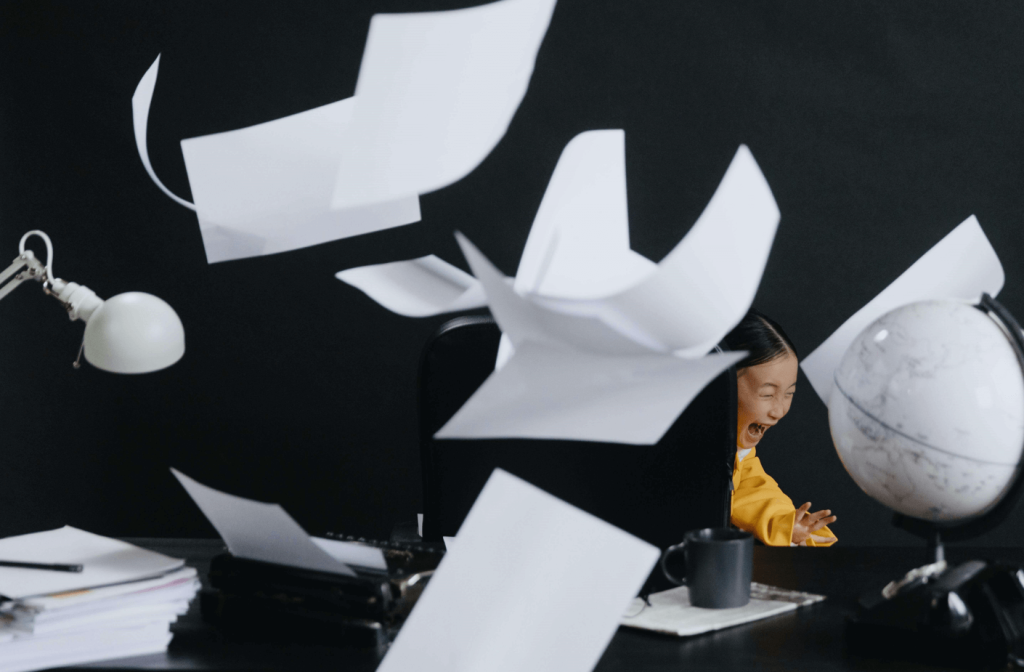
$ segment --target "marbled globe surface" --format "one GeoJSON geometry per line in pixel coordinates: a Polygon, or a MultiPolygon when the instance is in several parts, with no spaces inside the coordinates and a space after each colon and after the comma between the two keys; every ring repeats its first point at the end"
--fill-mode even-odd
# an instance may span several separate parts
{"type": "Polygon", "coordinates": [[[875,321],[853,341],[837,369],[829,403],[829,418],[834,444],[847,471],[868,495],[899,513],[936,522],[960,522],[981,515],[997,504],[1012,482],[1024,447],[1024,375],[1008,337],[996,321],[970,304],[952,301],[925,301],[895,309],[875,321]]]}

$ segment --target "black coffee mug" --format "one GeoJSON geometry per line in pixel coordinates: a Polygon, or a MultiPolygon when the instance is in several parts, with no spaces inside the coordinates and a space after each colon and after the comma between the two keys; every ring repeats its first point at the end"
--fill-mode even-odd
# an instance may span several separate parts
{"type": "Polygon", "coordinates": [[[678,585],[687,585],[689,589],[690,603],[694,606],[706,608],[732,608],[744,606],[749,602],[753,554],[753,536],[747,532],[726,528],[706,528],[685,533],[683,542],[667,548],[661,557],[661,568],[667,579],[678,585]],[[669,571],[667,564],[669,557],[681,551],[685,555],[686,577],[677,577],[669,571]]]}

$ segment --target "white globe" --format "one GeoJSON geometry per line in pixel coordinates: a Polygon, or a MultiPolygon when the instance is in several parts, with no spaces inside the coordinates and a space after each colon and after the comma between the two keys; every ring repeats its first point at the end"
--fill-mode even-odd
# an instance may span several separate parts
{"type": "Polygon", "coordinates": [[[902,514],[934,522],[962,522],[984,514],[998,503],[1013,482],[1024,447],[1024,374],[1007,334],[996,321],[970,304],[956,301],[923,301],[892,310],[874,322],[854,340],[838,366],[829,403],[829,419],[833,440],[844,467],[862,490],[881,503],[902,514]]]}

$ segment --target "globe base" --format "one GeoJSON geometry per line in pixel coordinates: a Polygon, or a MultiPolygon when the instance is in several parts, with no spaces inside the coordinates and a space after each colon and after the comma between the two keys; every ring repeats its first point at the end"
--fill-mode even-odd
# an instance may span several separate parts
{"type": "Polygon", "coordinates": [[[863,596],[859,602],[857,611],[847,622],[847,643],[851,653],[872,658],[899,659],[972,669],[1005,669],[1007,665],[1024,666],[1024,570],[1018,565],[972,560],[951,568],[943,560],[911,571],[902,579],[863,596]]]}

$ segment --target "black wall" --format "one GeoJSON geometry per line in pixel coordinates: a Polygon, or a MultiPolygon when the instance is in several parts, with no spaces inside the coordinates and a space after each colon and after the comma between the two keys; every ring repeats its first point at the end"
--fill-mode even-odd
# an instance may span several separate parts
{"type": "MultiPolygon", "coordinates": [[[[387,0],[332,2],[33,2],[0,4],[0,269],[16,256],[18,239],[26,229],[41,228],[54,238],[56,275],[88,285],[104,298],[131,289],[157,294],[176,308],[186,327],[187,353],[178,365],[153,375],[126,377],[71,367],[83,330],[35,285],[24,286],[0,303],[0,535],[70,524],[110,535],[210,536],[214,533],[167,470],[170,465],[225,491],[283,504],[311,533],[331,530],[380,536],[421,509],[413,388],[420,345],[446,317],[413,320],[393,315],[332,276],[340,269],[434,253],[466,268],[451,233],[460,228],[508,274],[514,273],[534,214],[562,148],[579,131],[625,128],[632,247],[657,261],[672,248],[699,215],[740,143],[749,144],[776,196],[783,219],[755,304],[783,324],[805,355],[959,222],[975,213],[1003,260],[1007,283],[999,299],[1020,318],[1024,317],[1021,220],[1024,213],[1024,5],[1017,2],[662,2],[559,0],[529,90],[504,139],[480,167],[460,182],[422,198],[422,223],[273,256],[207,266],[195,215],[167,199],[148,179],[135,152],[130,101],[135,85],[159,52],[163,54],[150,122],[149,147],[156,172],[174,192],[190,197],[178,140],[262,122],[352,95],[369,20],[373,13],[450,8],[473,3],[387,0]]],[[[889,512],[856,489],[831,447],[825,408],[804,379],[790,416],[769,434],[759,452],[768,470],[794,499],[836,510],[841,544],[918,544],[889,525],[889,512]]],[[[981,543],[1017,546],[1024,532],[1023,510],[981,543]]]]}

